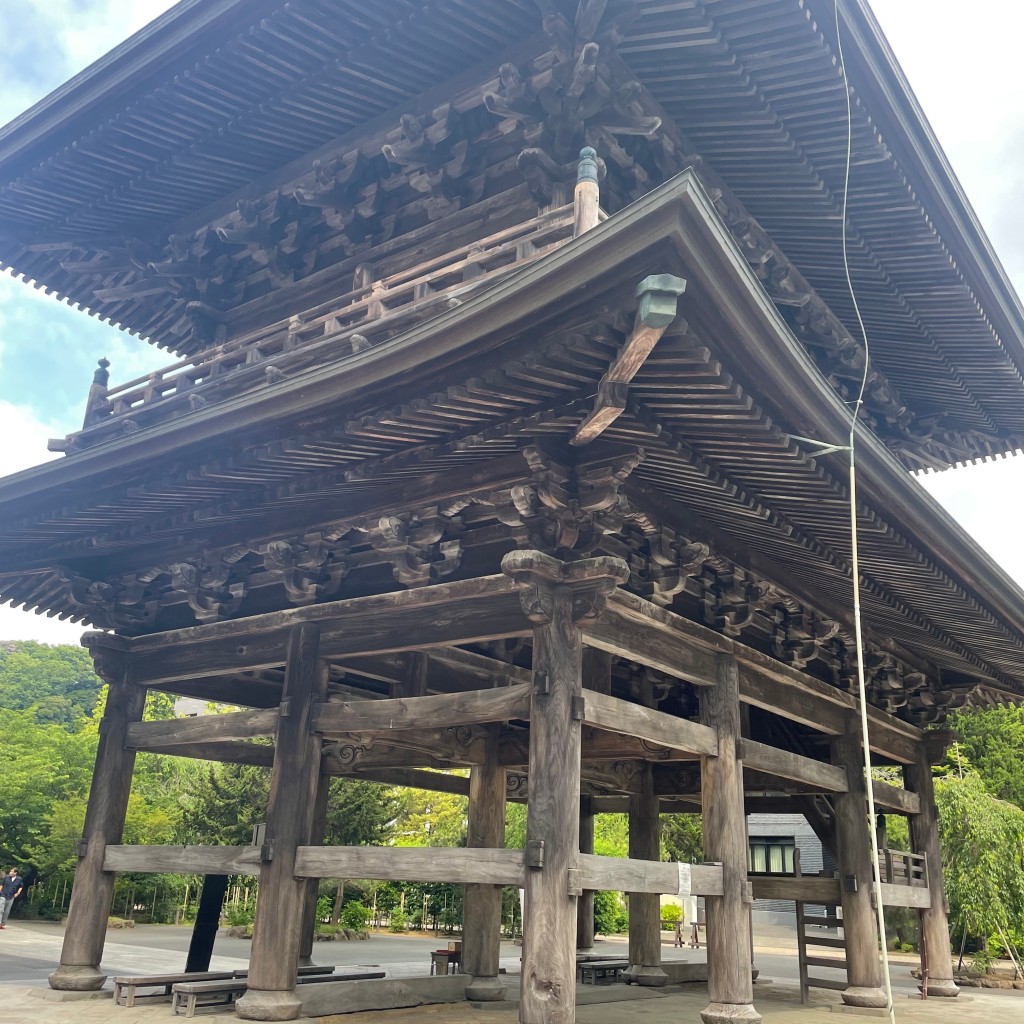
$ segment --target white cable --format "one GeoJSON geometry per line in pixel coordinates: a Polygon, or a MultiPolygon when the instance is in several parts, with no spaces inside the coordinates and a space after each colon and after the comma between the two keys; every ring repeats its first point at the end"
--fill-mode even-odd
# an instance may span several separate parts
{"type": "Polygon", "coordinates": [[[888,1016],[891,1024],[896,1024],[887,945],[881,887],[880,859],[875,825],[876,813],[871,774],[869,731],[860,596],[858,527],[857,518],[855,439],[858,418],[866,389],[870,357],[867,333],[853,285],[848,261],[847,221],[849,186],[852,158],[852,105],[849,82],[846,74],[840,27],[839,0],[835,0],[835,23],[838,54],[846,101],[847,123],[847,145],[842,207],[842,257],[847,285],[864,344],[864,369],[858,396],[852,410],[849,440],[849,500],[851,543],[851,564],[861,730],[874,880],[874,892],[888,1016]]]}

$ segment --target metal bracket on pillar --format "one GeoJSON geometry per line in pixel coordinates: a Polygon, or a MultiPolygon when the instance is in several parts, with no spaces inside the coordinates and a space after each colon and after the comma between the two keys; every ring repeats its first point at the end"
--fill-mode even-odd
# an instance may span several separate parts
{"type": "Polygon", "coordinates": [[[534,674],[534,695],[550,695],[550,681],[547,672],[539,671],[534,674]]]}
{"type": "Polygon", "coordinates": [[[524,849],[524,862],[527,868],[539,869],[543,867],[544,859],[544,840],[528,840],[524,849]]]}
{"type": "Polygon", "coordinates": [[[572,700],[571,713],[573,721],[585,721],[585,707],[586,709],[585,697],[581,695],[573,695],[572,700]]]}
{"type": "Polygon", "coordinates": [[[748,880],[744,880],[741,884],[741,899],[744,904],[753,904],[753,891],[752,882],[748,880]]]}
{"type": "Polygon", "coordinates": [[[272,862],[274,858],[274,839],[264,841],[260,848],[260,861],[265,864],[272,862]]]}
{"type": "Polygon", "coordinates": [[[87,852],[88,846],[88,839],[84,837],[77,839],[75,846],[76,857],[80,859],[84,858],[87,852]]]}
{"type": "Polygon", "coordinates": [[[844,888],[846,892],[855,893],[858,891],[858,881],[856,875],[849,873],[844,876],[844,888]]]}
{"type": "Polygon", "coordinates": [[[572,897],[579,897],[583,895],[582,876],[582,871],[578,868],[570,868],[567,873],[568,877],[568,895],[572,897]]]}
{"type": "Polygon", "coordinates": [[[279,716],[283,718],[291,716],[290,699],[286,698],[281,701],[279,709],[279,716]]]}

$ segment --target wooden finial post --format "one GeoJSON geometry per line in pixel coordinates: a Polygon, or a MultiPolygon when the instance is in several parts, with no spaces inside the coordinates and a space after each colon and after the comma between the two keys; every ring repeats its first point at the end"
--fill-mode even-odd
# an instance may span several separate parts
{"type": "Polygon", "coordinates": [[[599,221],[600,200],[597,155],[595,150],[589,146],[583,148],[580,153],[574,199],[574,238],[596,226],[599,221]]]}
{"type": "Polygon", "coordinates": [[[104,357],[98,360],[98,366],[94,373],[93,380],[89,390],[83,424],[83,430],[103,420],[109,412],[109,406],[107,401],[110,361],[104,357]]]}

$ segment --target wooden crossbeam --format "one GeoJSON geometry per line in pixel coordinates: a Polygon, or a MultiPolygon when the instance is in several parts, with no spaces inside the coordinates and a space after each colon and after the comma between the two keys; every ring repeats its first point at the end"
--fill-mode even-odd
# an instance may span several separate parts
{"type": "Polygon", "coordinates": [[[260,850],[256,847],[178,846],[115,845],[106,847],[102,870],[110,872],[200,874],[210,875],[258,874],[260,866],[260,850]]]}
{"type": "Polygon", "coordinates": [[[133,748],[140,752],[151,752],[174,756],[225,763],[240,764],[267,767],[273,766],[274,746],[238,741],[184,743],[167,746],[158,743],[152,746],[140,745],[133,748]]]}
{"type": "Polygon", "coordinates": [[[342,736],[353,732],[422,729],[505,721],[529,718],[531,688],[527,683],[510,687],[408,698],[395,698],[382,700],[320,703],[314,711],[313,730],[327,737],[342,736]]]}
{"type": "Polygon", "coordinates": [[[920,814],[921,809],[921,801],[917,793],[877,780],[872,780],[874,800],[877,806],[906,815],[920,814]]]}
{"type": "Polygon", "coordinates": [[[780,778],[804,784],[826,792],[848,792],[848,785],[845,769],[749,739],[741,739],[739,746],[739,756],[746,767],[780,778]]]}
{"type": "Polygon", "coordinates": [[[931,905],[931,894],[930,889],[925,887],[886,883],[881,883],[882,902],[884,906],[906,907],[916,909],[928,909],[931,905]]]}
{"type": "MultiPolygon", "coordinates": [[[[651,893],[678,894],[680,881],[679,864],[611,857],[580,853],[578,857],[583,889],[651,893]]],[[[690,865],[690,888],[694,895],[719,896],[723,894],[723,874],[721,865],[690,865]]]]}
{"type": "Polygon", "coordinates": [[[840,880],[833,878],[806,876],[768,876],[750,875],[754,899],[792,900],[823,905],[836,905],[841,901],[840,880]]]}
{"type": "Polygon", "coordinates": [[[299,878],[362,878],[395,881],[410,881],[500,885],[522,887],[525,880],[523,850],[475,848],[401,848],[304,846],[297,849],[295,872],[299,878]]]}
{"type": "Polygon", "coordinates": [[[533,628],[524,615],[515,583],[504,574],[398,592],[337,601],[139,637],[129,642],[132,682],[148,686],[183,679],[271,668],[282,665],[289,629],[306,621],[320,626],[322,658],[331,659],[397,651],[426,650],[499,638],[528,636],[533,628]]]}
{"type": "Polygon", "coordinates": [[[126,736],[126,747],[154,751],[176,746],[200,744],[209,741],[220,742],[249,740],[258,737],[274,736],[277,728],[278,718],[278,709],[266,709],[196,717],[134,723],[129,725],[126,736]]]}
{"type": "Polygon", "coordinates": [[[718,756],[718,738],[715,729],[674,716],[593,691],[585,691],[582,700],[583,721],[587,724],[612,732],[638,738],[645,741],[697,754],[718,756]]]}

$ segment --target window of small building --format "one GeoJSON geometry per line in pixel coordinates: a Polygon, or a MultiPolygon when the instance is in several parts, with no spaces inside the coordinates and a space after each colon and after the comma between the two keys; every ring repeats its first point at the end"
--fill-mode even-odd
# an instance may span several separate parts
{"type": "Polygon", "coordinates": [[[794,870],[794,856],[795,842],[792,837],[751,837],[749,841],[748,870],[752,873],[780,873],[792,874],[794,870]]]}

